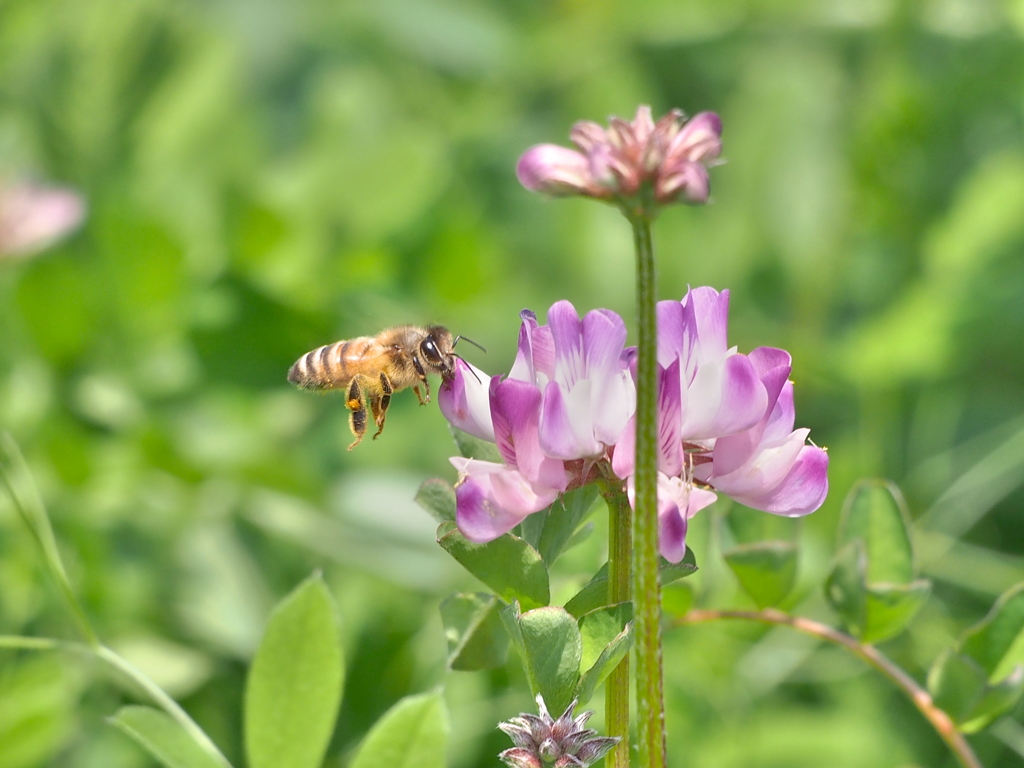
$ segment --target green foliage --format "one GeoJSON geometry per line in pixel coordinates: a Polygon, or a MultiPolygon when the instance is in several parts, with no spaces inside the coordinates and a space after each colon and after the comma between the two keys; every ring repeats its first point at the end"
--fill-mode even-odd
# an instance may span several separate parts
{"type": "Polygon", "coordinates": [[[486,544],[472,544],[451,524],[443,524],[438,528],[437,539],[439,544],[471,573],[495,591],[498,596],[507,603],[518,601],[529,608],[548,605],[549,599],[548,572],[538,552],[522,539],[511,534],[506,534],[486,544]]]}
{"type": "Polygon", "coordinates": [[[407,697],[395,704],[368,733],[351,764],[351,768],[376,768],[381,765],[397,768],[444,768],[447,744],[450,729],[447,711],[440,691],[432,693],[407,697]]]}
{"type": "MultiPolygon", "coordinates": [[[[578,618],[592,611],[608,606],[608,587],[607,564],[605,564],[584,587],[565,603],[565,609],[578,618]]],[[[668,585],[679,579],[689,576],[697,571],[697,566],[692,548],[688,548],[682,561],[676,565],[662,559],[660,563],[660,581],[663,586],[668,585]]]]}
{"type": "Polygon", "coordinates": [[[513,604],[502,610],[502,618],[523,663],[532,693],[542,695],[550,711],[563,712],[573,699],[580,677],[582,642],[580,630],[575,618],[561,607],[544,607],[521,613],[517,604],[513,604]]]}
{"type": "Polygon", "coordinates": [[[454,670],[469,671],[499,667],[505,663],[508,649],[508,636],[502,624],[500,613],[504,606],[495,596],[484,593],[459,593],[446,598],[440,605],[441,616],[448,644],[448,667],[454,670]]]}
{"type": "Polygon", "coordinates": [[[581,664],[581,675],[575,696],[583,705],[589,701],[597,688],[626,656],[632,645],[631,621],[632,617],[632,606],[628,603],[621,603],[593,611],[582,616],[578,621],[582,645],[581,664]]]}
{"type": "Polygon", "coordinates": [[[854,487],[845,503],[840,524],[840,549],[832,572],[825,585],[827,597],[850,631],[865,642],[875,642],[889,638],[901,632],[930,593],[930,581],[914,578],[915,572],[910,545],[908,517],[902,497],[893,485],[865,480],[854,487]]]}
{"type": "Polygon", "coordinates": [[[251,768],[315,768],[321,764],[334,724],[342,694],[343,672],[339,632],[332,600],[320,576],[315,575],[302,584],[275,609],[249,672],[245,700],[246,750],[251,768]]]}
{"type": "Polygon", "coordinates": [[[119,710],[111,720],[112,724],[136,741],[166,768],[223,768],[224,764],[198,744],[184,728],[165,713],[149,707],[139,706],[128,706],[119,710]]]}
{"type": "Polygon", "coordinates": [[[1018,584],[1002,595],[984,619],[966,631],[955,648],[949,649],[937,659],[929,672],[928,685],[937,705],[946,710],[962,730],[969,733],[979,731],[1013,709],[1024,692],[1024,585],[1018,584]]]}
{"type": "Polygon", "coordinates": [[[746,593],[752,598],[759,608],[776,605],[782,601],[791,591],[796,581],[797,559],[797,549],[795,543],[782,541],[769,541],[755,544],[742,545],[723,552],[723,556],[746,593]]]}
{"type": "MultiPolygon", "coordinates": [[[[920,576],[935,586],[910,626],[885,649],[918,671],[1020,579],[1024,562],[1017,539],[1024,473],[1024,285],[1020,93],[1024,93],[1020,3],[687,3],[671,2],[543,4],[389,0],[377,3],[6,0],[0,13],[0,184],[21,175],[77,186],[90,209],[81,231],[32,259],[0,258],[0,429],[13,434],[37,483],[69,581],[97,633],[117,649],[159,637],[191,650],[208,676],[176,694],[237,766],[244,764],[239,663],[251,656],[273,599],[318,567],[340,602],[352,679],[326,763],[338,764],[391,703],[434,682],[449,650],[427,631],[445,594],[479,588],[430,541],[434,524],[410,502],[425,477],[454,481],[450,435],[434,404],[420,409],[408,391],[395,394],[384,435],[352,452],[340,398],[293,391],[283,377],[305,350],[402,322],[442,322],[488,348],[459,350],[488,373],[508,372],[515,354],[519,311],[569,297],[580,311],[603,306],[633,317],[629,232],[611,210],[575,201],[545,202],[522,192],[513,176],[516,157],[532,142],[565,142],[573,121],[631,114],[639,102],[723,115],[727,163],[712,171],[713,206],[667,211],[658,223],[659,299],[679,298],[688,284],[732,289],[729,338],[742,352],[766,344],[793,352],[798,419],[830,451],[832,498],[802,526],[797,584],[760,599],[815,611],[842,500],[858,477],[886,475],[901,487],[913,510],[917,570],[909,581],[886,582],[872,569],[901,561],[848,555],[849,620],[864,628],[898,603],[889,628],[900,627],[920,576]],[[879,581],[898,585],[895,596],[869,592],[879,581]]],[[[946,757],[926,726],[892,711],[891,689],[826,652],[741,628],[665,628],[669,753],[701,765],[837,766],[942,764],[946,757]]],[[[3,651],[0,657],[0,765],[4,768],[147,768],[152,758],[100,721],[128,702],[95,681],[83,688],[80,660],[3,651]]],[[[0,492],[0,633],[76,635],[15,509],[0,492]]],[[[463,768],[494,762],[494,724],[510,715],[506,676],[497,673],[456,680],[447,691],[459,736],[446,764],[463,768]]],[[[742,602],[718,555],[736,545],[788,540],[777,531],[720,545],[705,511],[691,521],[689,538],[701,556],[701,573],[665,589],[667,608],[742,602]]],[[[599,534],[559,553],[549,586],[553,601],[569,604],[603,558],[599,534]]],[[[1012,728],[994,728],[973,738],[987,768],[1019,765],[1012,728]]],[[[1013,665],[992,676],[980,652],[977,679],[1002,681],[1013,665]]],[[[596,585],[588,611],[607,602],[596,585]]]]}

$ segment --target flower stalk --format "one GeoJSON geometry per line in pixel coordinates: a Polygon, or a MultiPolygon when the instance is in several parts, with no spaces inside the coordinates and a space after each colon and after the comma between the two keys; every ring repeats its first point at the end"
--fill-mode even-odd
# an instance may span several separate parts
{"type": "MultiPolygon", "coordinates": [[[[601,492],[608,506],[609,518],[609,532],[608,600],[611,605],[629,601],[632,589],[632,511],[627,494],[622,489],[619,483],[602,484],[601,492]]],[[[607,756],[605,764],[608,768],[629,768],[630,693],[629,658],[628,653],[609,676],[606,683],[605,724],[608,735],[621,739],[607,756]]]]}
{"type": "Polygon", "coordinates": [[[638,335],[634,525],[633,589],[636,669],[637,710],[641,717],[638,727],[639,764],[645,768],[666,768],[665,728],[660,615],[660,582],[658,570],[659,539],[657,481],[657,401],[658,397],[656,287],[656,271],[650,221],[643,214],[629,217],[632,226],[637,260],[637,299],[638,335]]]}

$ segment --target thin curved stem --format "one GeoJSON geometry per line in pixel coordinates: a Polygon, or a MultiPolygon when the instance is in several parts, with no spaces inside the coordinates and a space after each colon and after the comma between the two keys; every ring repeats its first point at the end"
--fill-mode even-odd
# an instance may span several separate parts
{"type": "Polygon", "coordinates": [[[0,648],[24,650],[55,650],[95,656],[128,680],[148,697],[152,703],[161,709],[174,720],[207,752],[224,768],[231,768],[231,765],[208,736],[172,698],[147,676],[128,661],[106,646],[59,640],[52,638],[43,638],[8,635],[0,635],[0,648]]]}
{"type": "Polygon", "coordinates": [[[634,527],[634,608],[636,639],[636,675],[639,763],[642,768],[666,768],[665,723],[663,690],[660,588],[658,565],[657,476],[657,352],[656,273],[650,220],[642,215],[631,216],[637,259],[637,294],[638,336],[634,527]]]}
{"type": "Polygon", "coordinates": [[[842,647],[874,668],[886,677],[904,693],[933,727],[964,768],[982,768],[981,764],[963,735],[946,712],[935,705],[930,694],[905,672],[886,657],[873,646],[861,643],[853,637],[826,625],[809,619],[790,615],[774,609],[765,609],[761,611],[739,611],[693,610],[676,620],[676,625],[703,623],[727,619],[736,619],[785,626],[842,647]]]}
{"type": "Polygon", "coordinates": [[[50,521],[26,464],[13,438],[6,432],[0,434],[0,480],[6,488],[16,510],[38,546],[43,560],[80,635],[90,647],[98,648],[100,643],[98,637],[72,588],[63,565],[56,540],[50,521]]]}

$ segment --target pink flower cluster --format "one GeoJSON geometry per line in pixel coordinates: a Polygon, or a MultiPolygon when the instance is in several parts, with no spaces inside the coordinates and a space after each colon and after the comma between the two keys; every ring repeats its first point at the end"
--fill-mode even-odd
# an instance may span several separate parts
{"type": "MultiPolygon", "coordinates": [[[[621,317],[608,310],[592,310],[582,320],[568,301],[551,306],[546,327],[539,325],[533,312],[523,311],[517,358],[508,377],[490,377],[459,360],[453,381],[443,383],[438,399],[443,413],[459,429],[496,443],[503,461],[499,463],[456,457],[451,460],[460,476],[456,489],[458,527],[469,540],[485,543],[509,531],[529,515],[547,507],[563,492],[603,477],[621,479],[631,494],[634,468],[635,348],[625,348],[626,329],[621,317]]],[[[807,441],[808,429],[796,429],[789,353],[764,346],[744,355],[726,345],[728,293],[697,287],[680,300],[658,303],[659,447],[659,521],[661,554],[673,563],[683,559],[688,520],[722,493],[747,506],[784,516],[803,516],[819,508],[827,494],[827,453],[807,441]]]]}
{"type": "Polygon", "coordinates": [[[613,117],[606,129],[594,122],[580,121],[571,129],[570,138],[579,151],[550,144],[533,146],[521,157],[517,167],[518,178],[526,189],[558,196],[579,195],[609,201],[627,201],[635,199],[649,186],[655,204],[679,202],[694,204],[706,203],[711,192],[707,167],[719,157],[721,150],[721,122],[717,114],[703,111],[687,121],[681,111],[673,110],[655,123],[649,106],[640,106],[632,122],[613,117]]]}

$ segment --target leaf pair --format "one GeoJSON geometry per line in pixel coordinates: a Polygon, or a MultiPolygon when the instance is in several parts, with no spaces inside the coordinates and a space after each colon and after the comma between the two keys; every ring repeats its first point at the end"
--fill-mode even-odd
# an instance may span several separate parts
{"type": "Polygon", "coordinates": [[[840,549],[833,570],[826,583],[826,596],[850,632],[867,644],[887,639],[902,631],[925,600],[931,589],[931,581],[916,578],[909,532],[909,517],[904,500],[898,489],[890,483],[876,480],[860,481],[850,493],[843,508],[839,532],[840,549]]]}

